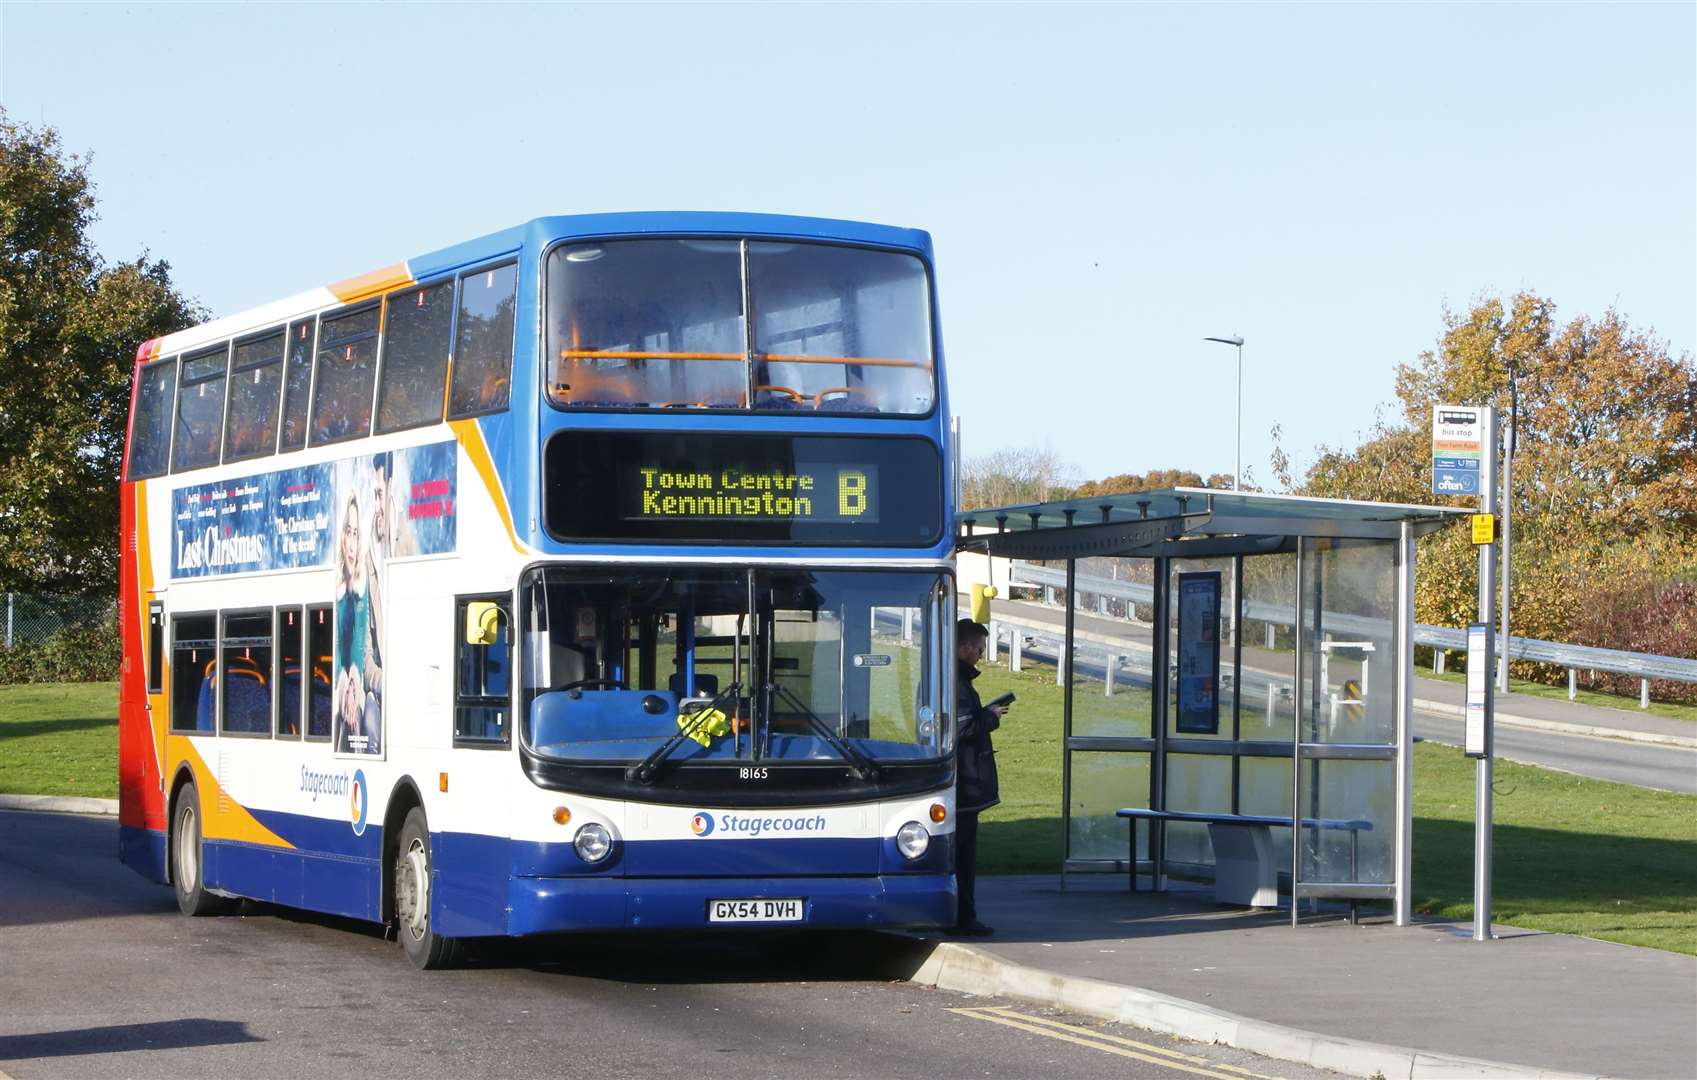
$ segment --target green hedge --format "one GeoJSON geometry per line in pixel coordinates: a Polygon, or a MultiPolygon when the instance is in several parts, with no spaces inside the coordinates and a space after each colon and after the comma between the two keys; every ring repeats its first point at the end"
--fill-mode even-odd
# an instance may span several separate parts
{"type": "Polygon", "coordinates": [[[64,627],[54,632],[42,642],[17,644],[10,648],[0,647],[0,684],[109,681],[117,680],[121,661],[121,636],[115,621],[102,624],[64,627]]]}

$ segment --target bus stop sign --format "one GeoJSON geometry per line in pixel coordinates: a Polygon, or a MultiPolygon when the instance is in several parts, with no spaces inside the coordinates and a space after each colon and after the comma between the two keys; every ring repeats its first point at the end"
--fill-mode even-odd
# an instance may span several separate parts
{"type": "Polygon", "coordinates": [[[1473,406],[1438,405],[1433,412],[1432,442],[1433,468],[1432,490],[1434,494],[1477,497],[1481,491],[1481,459],[1486,408],[1473,406]]]}

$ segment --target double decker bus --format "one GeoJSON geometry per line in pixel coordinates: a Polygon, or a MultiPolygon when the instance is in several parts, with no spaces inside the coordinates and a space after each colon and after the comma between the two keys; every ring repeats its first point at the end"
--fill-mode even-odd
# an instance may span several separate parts
{"type": "Polygon", "coordinates": [[[452,964],[466,938],[591,930],[769,927],[936,927],[954,922],[953,616],[951,455],[929,236],[919,231],[829,220],[745,214],[647,213],[546,218],[146,343],[138,352],[122,496],[121,859],[173,888],[185,913],[206,914],[238,896],[389,924],[419,967],[452,964]]]}

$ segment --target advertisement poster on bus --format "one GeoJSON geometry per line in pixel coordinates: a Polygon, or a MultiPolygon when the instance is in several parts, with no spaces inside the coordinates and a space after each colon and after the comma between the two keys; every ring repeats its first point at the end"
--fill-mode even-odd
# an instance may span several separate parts
{"type": "Polygon", "coordinates": [[[334,739],[337,752],[360,755],[382,754],[383,682],[383,588],[389,559],[452,553],[457,545],[457,443],[444,442],[184,487],[173,493],[172,578],[185,579],[287,569],[334,567],[333,699],[334,739]]]}
{"type": "Polygon", "coordinates": [[[386,487],[395,524],[395,555],[452,553],[456,542],[456,444],[451,441],[336,462],[317,463],[256,475],[187,486],[172,493],[172,579],[186,579],[275,570],[325,567],[332,564],[333,529],[340,516],[336,495],[348,492],[359,476],[369,477],[374,457],[383,457],[394,475],[386,487]]]}
{"type": "Polygon", "coordinates": [[[1219,691],[1220,647],[1219,632],[1221,577],[1219,572],[1179,574],[1177,706],[1176,727],[1179,732],[1190,734],[1219,734],[1219,691]]]}

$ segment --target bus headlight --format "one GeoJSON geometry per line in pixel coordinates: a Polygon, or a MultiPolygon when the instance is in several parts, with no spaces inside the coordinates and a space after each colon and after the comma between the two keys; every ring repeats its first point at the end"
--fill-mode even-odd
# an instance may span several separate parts
{"type": "Polygon", "coordinates": [[[578,829],[573,840],[574,850],[584,862],[592,864],[597,863],[605,859],[612,850],[612,842],[610,834],[604,826],[596,823],[588,823],[578,829]]]}
{"type": "Polygon", "coordinates": [[[925,826],[916,821],[910,821],[899,828],[895,839],[899,851],[908,860],[917,860],[925,854],[929,845],[930,835],[925,826]]]}

